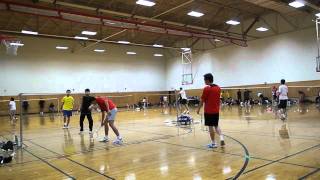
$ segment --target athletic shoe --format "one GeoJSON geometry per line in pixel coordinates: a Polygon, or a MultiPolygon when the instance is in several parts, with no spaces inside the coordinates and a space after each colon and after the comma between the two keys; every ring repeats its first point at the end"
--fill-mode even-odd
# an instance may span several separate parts
{"type": "Polygon", "coordinates": [[[81,132],[80,130],[79,135],[83,135],[84,134],[82,130],[81,132]]]}
{"type": "Polygon", "coordinates": [[[100,141],[99,139],[99,142],[109,142],[109,139],[107,137],[103,137],[100,141]]]}
{"type": "Polygon", "coordinates": [[[221,140],[220,143],[221,146],[225,146],[225,141],[223,140],[221,140]]]}
{"type": "Polygon", "coordinates": [[[65,124],[62,129],[67,129],[68,128],[65,124]]]}
{"type": "Polygon", "coordinates": [[[89,135],[93,135],[93,132],[91,131],[89,131],[89,135]]]}
{"type": "Polygon", "coordinates": [[[207,147],[213,149],[213,148],[217,148],[217,145],[212,143],[210,144],[208,144],[207,147]]]}
{"type": "Polygon", "coordinates": [[[121,145],[123,142],[122,138],[120,139],[117,138],[113,143],[119,145],[121,145]]]}

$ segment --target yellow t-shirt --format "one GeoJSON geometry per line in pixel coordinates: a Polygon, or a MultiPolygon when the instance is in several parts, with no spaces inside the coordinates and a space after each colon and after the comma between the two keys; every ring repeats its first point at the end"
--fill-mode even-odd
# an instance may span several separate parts
{"type": "Polygon", "coordinates": [[[63,110],[73,110],[74,100],[75,99],[71,96],[67,97],[69,96],[65,96],[64,98],[63,96],[62,103],[64,103],[63,106],[63,110]]]}

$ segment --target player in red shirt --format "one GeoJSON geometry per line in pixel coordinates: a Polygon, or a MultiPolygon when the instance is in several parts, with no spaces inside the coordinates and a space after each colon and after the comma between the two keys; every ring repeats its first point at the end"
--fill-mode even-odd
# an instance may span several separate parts
{"type": "Polygon", "coordinates": [[[217,146],[216,142],[215,141],[215,132],[216,131],[219,136],[220,136],[221,146],[224,146],[225,144],[223,135],[222,135],[220,127],[218,126],[219,122],[220,99],[220,94],[221,90],[219,86],[214,84],[213,83],[213,75],[210,73],[204,75],[204,80],[206,85],[207,85],[203,90],[203,92],[200,103],[197,113],[199,114],[201,109],[204,103],[204,111],[205,125],[208,126],[209,130],[210,136],[212,143],[208,144],[209,149],[210,148],[216,148],[217,146]],[[216,128],[214,132],[213,127],[216,128]]]}
{"type": "Polygon", "coordinates": [[[109,128],[110,125],[110,127],[116,135],[117,137],[115,141],[113,142],[116,144],[122,144],[122,139],[117,128],[115,127],[114,123],[117,112],[117,110],[116,106],[111,100],[106,97],[102,97],[98,96],[97,98],[96,96],[96,104],[100,107],[102,115],[101,126],[104,126],[105,128],[105,137],[101,140],[99,141],[104,142],[108,142],[109,140],[108,136],[109,128]],[[107,112],[107,117],[105,117],[105,112],[107,112]],[[108,125],[109,123],[109,126],[108,125]]]}

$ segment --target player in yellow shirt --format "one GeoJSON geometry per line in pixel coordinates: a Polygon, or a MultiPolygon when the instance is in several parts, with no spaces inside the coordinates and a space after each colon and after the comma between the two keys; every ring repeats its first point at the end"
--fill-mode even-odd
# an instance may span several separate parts
{"type": "Polygon", "coordinates": [[[63,97],[62,102],[62,108],[64,119],[64,124],[63,129],[65,129],[69,128],[70,118],[72,116],[72,112],[74,104],[74,99],[71,95],[70,97],[71,92],[72,91],[68,90],[66,92],[67,95],[63,97]]]}

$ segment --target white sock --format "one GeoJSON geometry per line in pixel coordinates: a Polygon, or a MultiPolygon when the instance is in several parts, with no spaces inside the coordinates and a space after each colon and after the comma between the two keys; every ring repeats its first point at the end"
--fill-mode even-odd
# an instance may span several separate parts
{"type": "Polygon", "coordinates": [[[66,122],[65,124],[64,122],[64,126],[67,126],[66,122]]]}
{"type": "Polygon", "coordinates": [[[119,139],[119,140],[123,138],[119,135],[118,137],[117,135],[117,139],[119,139]]]}
{"type": "Polygon", "coordinates": [[[215,141],[212,141],[212,144],[216,144],[215,141]]]}
{"type": "Polygon", "coordinates": [[[224,136],[222,135],[220,135],[220,140],[223,141],[224,141],[224,136]]]}

